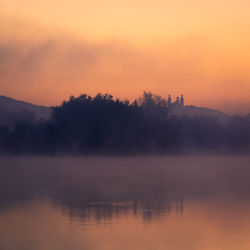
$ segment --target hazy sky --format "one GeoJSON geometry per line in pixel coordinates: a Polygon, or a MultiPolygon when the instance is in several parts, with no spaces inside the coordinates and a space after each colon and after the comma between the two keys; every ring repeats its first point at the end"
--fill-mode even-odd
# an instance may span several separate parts
{"type": "Polygon", "coordinates": [[[12,0],[5,1],[0,0],[0,94],[43,105],[54,105],[59,103],[70,95],[78,95],[84,92],[92,95],[98,92],[107,92],[122,98],[126,97],[133,98],[141,94],[143,90],[152,91],[165,97],[170,93],[174,97],[178,94],[184,93],[186,104],[191,104],[216,108],[232,113],[239,112],[250,112],[250,0],[212,0],[208,1],[194,0],[128,0],[124,1],[112,0],[12,0]]]}

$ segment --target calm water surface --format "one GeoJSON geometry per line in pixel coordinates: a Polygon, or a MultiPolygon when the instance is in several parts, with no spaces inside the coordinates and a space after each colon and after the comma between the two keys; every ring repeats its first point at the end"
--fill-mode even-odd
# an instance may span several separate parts
{"type": "Polygon", "coordinates": [[[250,157],[234,157],[179,157],[157,158],[46,158],[0,158],[0,249],[7,250],[103,250],[158,250],[168,249],[172,250],[190,249],[208,250],[213,249],[242,250],[250,249],[250,157]]]}

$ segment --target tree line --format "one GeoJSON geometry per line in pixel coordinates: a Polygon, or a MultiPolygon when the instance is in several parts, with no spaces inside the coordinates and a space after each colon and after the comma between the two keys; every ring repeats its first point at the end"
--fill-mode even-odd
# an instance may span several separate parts
{"type": "Polygon", "coordinates": [[[144,92],[143,96],[131,103],[127,100],[114,99],[112,95],[106,94],[97,94],[94,98],[85,94],[75,97],[71,96],[69,100],[65,101],[59,106],[53,107],[51,115],[49,119],[36,121],[33,120],[21,119],[11,126],[0,124],[0,154],[47,154],[51,155],[60,154],[105,155],[128,155],[151,154],[177,154],[198,152],[205,153],[250,153],[250,115],[244,116],[233,117],[225,125],[215,118],[202,116],[196,117],[190,117],[184,114],[176,116],[169,113],[166,99],[152,93],[144,92]]]}

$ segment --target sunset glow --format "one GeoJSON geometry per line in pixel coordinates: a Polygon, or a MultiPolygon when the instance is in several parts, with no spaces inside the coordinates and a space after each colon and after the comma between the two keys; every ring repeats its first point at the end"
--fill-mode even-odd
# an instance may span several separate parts
{"type": "Polygon", "coordinates": [[[193,0],[189,1],[179,0],[175,1],[151,0],[146,1],[138,0],[119,1],[111,0],[104,1],[98,0],[33,1],[29,0],[9,0],[0,2],[0,94],[42,105],[57,105],[72,94],[77,96],[82,93],[93,95],[99,92],[107,92],[123,99],[128,96],[131,100],[142,94],[143,90],[151,91],[166,97],[170,93],[174,96],[184,93],[186,104],[215,108],[232,114],[237,113],[249,113],[250,107],[250,73],[249,69],[250,53],[250,2],[245,0],[233,1],[220,0],[202,1],[193,0]]]}

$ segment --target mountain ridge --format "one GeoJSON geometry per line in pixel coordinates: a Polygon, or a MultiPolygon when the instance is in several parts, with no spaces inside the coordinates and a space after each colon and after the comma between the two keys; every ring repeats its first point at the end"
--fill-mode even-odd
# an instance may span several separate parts
{"type": "Polygon", "coordinates": [[[197,107],[192,105],[188,105],[184,107],[184,114],[186,114],[191,117],[199,116],[212,117],[216,118],[220,121],[222,122],[226,122],[230,120],[231,116],[219,110],[209,108],[205,107],[197,107]]]}
{"type": "Polygon", "coordinates": [[[18,120],[31,120],[48,119],[50,115],[51,111],[51,107],[41,106],[40,106],[20,100],[17,100],[13,98],[0,95],[0,124],[10,124],[18,120]]]}
{"type": "MultiPolygon", "coordinates": [[[[20,100],[17,100],[13,98],[1,95],[0,96],[0,111],[2,115],[0,115],[0,119],[2,118],[3,120],[3,114],[6,116],[11,117],[11,115],[15,117],[14,120],[17,120],[18,113],[22,113],[22,115],[30,113],[30,115],[33,114],[35,119],[37,120],[42,119],[48,119],[51,113],[52,107],[50,106],[44,106],[38,105],[20,100]]],[[[223,122],[225,122],[229,120],[231,116],[221,111],[205,107],[199,107],[191,105],[186,105],[184,108],[183,113],[191,117],[202,116],[209,117],[213,117],[223,122]]]]}

